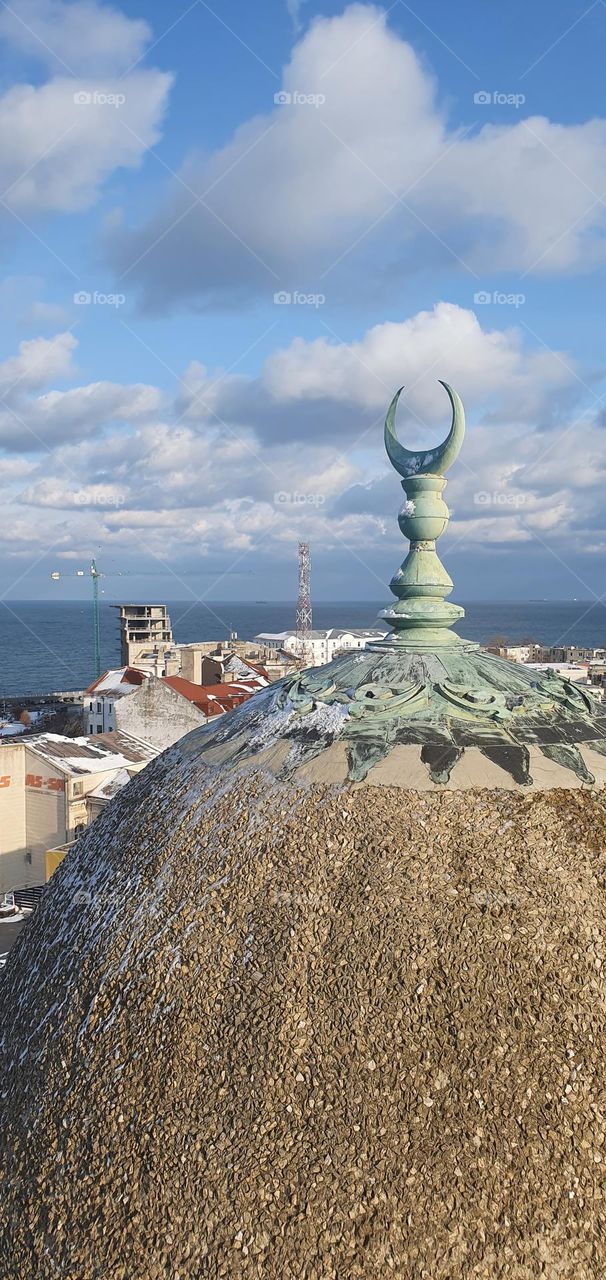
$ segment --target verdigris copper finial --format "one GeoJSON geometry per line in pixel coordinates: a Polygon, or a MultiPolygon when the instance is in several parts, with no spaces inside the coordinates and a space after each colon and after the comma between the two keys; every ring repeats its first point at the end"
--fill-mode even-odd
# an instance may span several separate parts
{"type": "Polygon", "coordinates": [[[461,644],[461,639],[447,628],[464,616],[464,608],[445,601],[454,586],[436,552],[435,542],[448,526],[449,511],[441,495],[446,484],[444,473],[455,461],[462,445],[465,428],[464,410],[459,395],[447,384],[442,382],[452,405],[452,424],[446,440],[437,448],[423,451],[410,451],[399,443],[395,430],[395,414],[402,387],[394,396],[385,421],[385,447],[391,463],[402,477],[402,485],[407,499],[400,510],[398,523],[402,532],[410,541],[409,553],[390,583],[390,589],[399,602],[395,605],[380,612],[380,616],[395,630],[390,642],[410,648],[424,649],[461,644]]]}

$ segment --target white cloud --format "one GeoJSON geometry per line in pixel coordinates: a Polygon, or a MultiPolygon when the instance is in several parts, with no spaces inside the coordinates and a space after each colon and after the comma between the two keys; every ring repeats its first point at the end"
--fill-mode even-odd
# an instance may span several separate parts
{"type": "Polygon", "coordinates": [[[301,25],[301,9],[303,0],[286,0],[286,5],[287,11],[291,19],[295,32],[299,32],[301,25]]]}
{"type": "Polygon", "coordinates": [[[0,94],[0,194],[6,206],[22,217],[47,211],[61,212],[85,209],[96,200],[101,184],[118,168],[138,166],[147,148],[157,141],[172,77],[155,69],[137,69],[136,65],[152,33],[145,21],[131,20],[114,8],[88,0],[66,3],[62,0],[22,0],[18,9],[0,5],[0,37],[51,70],[46,82],[17,83],[0,94]]]}
{"type": "Polygon", "coordinates": [[[78,210],[88,207],[96,198],[100,184],[117,168],[139,164],[145,152],[159,137],[159,125],[171,80],[170,76],[156,71],[135,71],[124,80],[71,80],[59,77],[40,86],[20,85],[7,91],[0,99],[0,182],[4,202],[17,213],[78,210]],[[124,95],[124,102],[118,106],[108,105],[107,95],[124,95]],[[84,94],[84,101],[76,102],[73,97],[84,94]]]}
{"type": "Polygon", "coordinates": [[[298,537],[307,536],[320,556],[357,557],[364,563],[380,554],[394,569],[405,549],[396,524],[402,491],[383,454],[381,421],[394,388],[406,377],[412,383],[401,403],[400,437],[411,444],[422,428],[407,408],[444,434],[448,426],[448,402],[436,376],[446,374],[463,394],[470,424],[463,455],[448,477],[447,498],[453,514],[451,536],[478,552],[486,545],[553,543],[563,560],[583,550],[590,529],[592,546],[606,536],[603,507],[606,460],[603,429],[591,414],[582,421],[583,449],[578,448],[579,427],[565,406],[581,389],[566,353],[550,363],[527,347],[516,330],[499,334],[483,330],[473,314],[443,302],[402,322],[373,327],[350,345],[299,341],[265,361],[256,378],[213,377],[200,363],[189,367],[184,380],[195,394],[210,392],[214,413],[180,394],[171,404],[154,386],[102,383],[43,391],[56,380],[74,377],[75,339],[69,333],[21,344],[18,354],[0,364],[0,389],[4,387],[0,424],[10,447],[32,448],[32,460],[0,459],[0,489],[8,554],[24,556],[56,544],[61,554],[83,555],[91,540],[121,557],[152,554],[177,566],[187,554],[207,563],[221,550],[237,556],[254,550],[258,572],[270,560],[291,559],[298,537]],[[301,443],[311,413],[318,421],[315,442],[301,443]],[[277,417],[268,431],[270,404],[277,417]],[[289,431],[273,429],[280,418],[289,431]],[[361,448],[355,436],[366,432],[361,448]]]}
{"type": "Polygon", "coordinates": [[[17,355],[0,363],[0,442],[6,448],[24,452],[36,451],[45,446],[51,448],[62,441],[85,438],[112,422],[144,420],[159,415],[163,398],[157,388],[139,384],[125,386],[108,382],[98,382],[61,391],[53,389],[39,395],[33,394],[53,382],[74,375],[73,355],[78,342],[70,332],[64,332],[51,339],[41,338],[22,341],[17,355]]]}
{"type": "Polygon", "coordinates": [[[328,434],[352,443],[359,434],[366,433],[384,412],[395,390],[404,383],[406,391],[399,408],[399,420],[406,422],[412,445],[426,440],[420,420],[448,424],[450,410],[446,394],[438,383],[438,376],[455,385],[469,407],[489,413],[496,424],[503,420],[545,424],[557,408],[559,394],[565,404],[576,383],[574,361],[562,353],[527,350],[517,328],[504,331],[483,329],[474,312],[443,301],[403,322],[388,322],[372,327],[358,340],[345,344],[329,336],[309,341],[299,338],[268,356],[255,382],[235,375],[214,378],[202,367],[191,365],[184,378],[189,391],[180,393],[179,408],[186,420],[231,420],[252,424],[264,439],[291,438],[319,441],[328,434]]]}
{"type": "Polygon", "coordinates": [[[151,37],[151,29],[144,20],[128,18],[116,8],[89,0],[20,0],[15,9],[4,4],[0,10],[0,36],[22,51],[56,71],[61,68],[75,75],[116,73],[125,70],[142,55],[151,37]]]}
{"type": "Polygon", "coordinates": [[[72,356],[77,344],[75,337],[70,332],[63,332],[50,339],[38,338],[22,341],[19,346],[18,354],[0,363],[0,396],[2,400],[19,398],[23,394],[47,385],[51,379],[63,379],[73,372],[72,356]]]}
{"type": "Polygon", "coordinates": [[[139,283],[150,306],[161,306],[166,298],[196,298],[212,305],[219,297],[306,287],[325,279],[324,291],[334,297],[343,283],[336,265],[342,257],[361,291],[376,277],[376,263],[392,278],[417,269],[419,257],[438,255],[441,262],[483,273],[506,269],[566,270],[604,260],[604,204],[595,197],[606,187],[606,120],[563,126],[539,116],[498,127],[486,123],[473,133],[483,109],[470,103],[466,119],[453,126],[440,104],[433,79],[411,46],[389,29],[385,12],[372,5],[352,4],[337,18],[317,18],[295,47],[283,77],[284,92],[292,99],[241,125],[227,145],[207,159],[189,157],[161,207],[136,231],[114,230],[109,247],[114,263],[139,283]]]}

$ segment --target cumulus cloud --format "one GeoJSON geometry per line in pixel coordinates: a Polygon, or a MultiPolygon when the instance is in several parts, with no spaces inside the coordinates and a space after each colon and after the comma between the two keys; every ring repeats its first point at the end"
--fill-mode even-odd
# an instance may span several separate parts
{"type": "Polygon", "coordinates": [[[567,408],[570,397],[576,393],[574,363],[562,353],[527,350],[519,330],[484,330],[473,311],[443,302],[404,321],[375,325],[359,339],[345,345],[329,336],[309,341],[299,338],[268,356],[256,380],[231,375],[214,378],[200,366],[189,367],[179,399],[179,408],[185,419],[230,420],[253,425],[262,439],[321,440],[328,435],[352,443],[362,434],[368,442],[369,429],[377,433],[377,417],[382,416],[396,388],[404,384],[407,390],[399,409],[400,421],[406,422],[411,444],[427,443],[426,424],[448,421],[449,405],[437,376],[456,385],[467,404],[480,408],[497,424],[505,420],[547,425],[567,408]]]}
{"type": "Polygon", "coordinates": [[[99,382],[63,390],[50,389],[36,395],[52,381],[61,381],[74,374],[73,355],[78,343],[72,333],[64,332],[50,339],[39,338],[21,342],[17,354],[0,363],[0,443],[5,449],[25,453],[53,447],[66,440],[80,440],[112,422],[138,421],[157,415],[161,408],[162,396],[157,388],[139,384],[125,386],[108,382],[99,382]]]}
{"type": "Polygon", "coordinates": [[[240,127],[228,144],[209,157],[189,156],[161,205],[140,228],[114,228],[108,246],[113,264],[139,286],[149,309],[184,298],[199,306],[284,289],[304,289],[325,279],[324,291],[336,296],[343,282],[340,271],[364,263],[358,288],[397,261],[396,275],[415,270],[425,254],[478,274],[501,269],[559,271],[604,261],[604,204],[598,197],[606,183],[606,120],[564,126],[539,116],[496,127],[490,124],[477,128],[479,107],[470,106],[467,120],[449,122],[433,78],[410,45],[389,28],[385,12],[372,5],[355,3],[335,18],[317,18],[296,45],[283,77],[283,101],[240,127]]]}
{"type": "Polygon", "coordinates": [[[6,89],[0,97],[0,187],[4,204],[18,216],[49,211],[72,211],[86,208],[95,202],[100,186],[115,169],[138,165],[148,147],[157,141],[172,77],[155,69],[138,69],[136,65],[152,33],[146,22],[129,20],[117,10],[88,0],[68,4],[61,0],[23,0],[18,11],[3,5],[0,9],[0,37],[50,68],[50,78],[41,83],[20,83],[6,89]]]}
{"type": "Polygon", "coordinates": [[[19,85],[7,91],[0,99],[0,179],[5,204],[17,213],[78,210],[88,207],[95,200],[100,185],[114,169],[139,164],[145,150],[159,138],[159,125],[171,80],[170,76],[159,72],[135,71],[124,80],[79,80],[56,78],[41,86],[19,85]],[[111,98],[122,94],[125,100],[119,107],[111,105],[111,98]]]}
{"type": "Polygon", "coordinates": [[[63,332],[50,339],[40,338],[26,340],[20,343],[17,355],[8,358],[0,363],[0,396],[3,401],[20,398],[24,394],[47,385],[51,379],[63,379],[73,372],[73,354],[77,344],[76,338],[69,332],[63,332]]]}
{"type": "Polygon", "coordinates": [[[143,20],[129,18],[116,8],[89,0],[19,0],[18,10],[4,5],[0,11],[0,36],[33,58],[44,63],[54,70],[69,70],[73,75],[114,73],[127,70],[143,53],[152,36],[151,27],[143,20]]]}
{"type": "Polygon", "coordinates": [[[219,548],[237,557],[259,549],[261,563],[292,558],[298,537],[308,537],[320,557],[348,555],[366,565],[380,554],[393,570],[405,549],[395,521],[402,491],[382,452],[382,420],[395,386],[409,378],[398,430],[407,444],[424,435],[424,423],[435,440],[448,429],[448,402],[435,376],[450,377],[464,397],[470,425],[464,453],[448,478],[448,501],[453,514],[450,538],[480,554],[485,546],[534,545],[548,539],[566,560],[589,541],[598,547],[606,536],[603,512],[606,460],[599,414],[582,417],[583,448],[580,452],[574,402],[582,391],[567,353],[548,362],[513,330],[501,334],[482,329],[475,315],[445,302],[401,322],[373,327],[349,345],[299,340],[268,358],[255,377],[222,376],[196,362],[189,368],[172,400],[149,385],[96,383],[59,390],[51,384],[75,378],[75,338],[70,334],[22,343],[17,354],[0,364],[0,435],[5,434],[5,457],[0,459],[0,498],[10,532],[6,555],[28,556],[34,547],[57,546],[59,555],[83,555],[91,540],[122,556],[150,554],[177,564],[187,555],[208,564],[219,548]],[[320,423],[314,439],[302,442],[312,413],[320,423]],[[31,447],[27,463],[9,451],[31,447]],[[275,415],[268,428],[269,405],[275,415]]]}

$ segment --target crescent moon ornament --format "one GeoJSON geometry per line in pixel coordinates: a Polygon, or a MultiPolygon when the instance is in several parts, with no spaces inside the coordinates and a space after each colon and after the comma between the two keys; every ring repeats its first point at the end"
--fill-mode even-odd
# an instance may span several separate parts
{"type": "Polygon", "coordinates": [[[463,405],[457,393],[446,383],[440,380],[448,395],[452,406],[452,423],[448,436],[442,444],[431,450],[419,451],[410,451],[399,443],[395,429],[395,418],[398,401],[404,388],[398,390],[391,403],[386,417],[384,435],[386,452],[395,470],[404,478],[420,475],[442,475],[456,460],[463,441],[465,429],[465,418],[463,405]]]}

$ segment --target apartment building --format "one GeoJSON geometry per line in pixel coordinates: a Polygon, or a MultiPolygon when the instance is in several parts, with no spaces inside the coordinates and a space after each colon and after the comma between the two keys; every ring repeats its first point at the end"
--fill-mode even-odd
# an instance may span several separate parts
{"type": "MultiPolygon", "coordinates": [[[[312,665],[320,665],[330,662],[338,651],[345,650],[357,650],[365,648],[368,644],[382,640],[388,631],[371,628],[353,628],[348,630],[336,628],[311,630],[310,643],[312,654],[312,665]]],[[[274,652],[281,650],[293,655],[297,654],[299,642],[296,632],[285,631],[280,633],[259,633],[255,638],[255,643],[274,652]]]]}
{"type": "Polygon", "coordinates": [[[45,854],[47,850],[75,839],[90,821],[86,797],[100,785],[121,773],[123,782],[142,769],[158,753],[154,747],[122,732],[98,734],[93,738],[70,738],[48,733],[29,738],[0,742],[0,790],[2,797],[2,823],[0,827],[0,893],[16,888],[40,885],[45,883],[45,854]]]}
{"type": "Polygon", "coordinates": [[[116,702],[121,698],[134,692],[149,678],[149,673],[130,666],[126,666],[106,671],[85,690],[83,696],[83,731],[88,735],[112,732],[117,728],[115,712],[116,702]]]}

